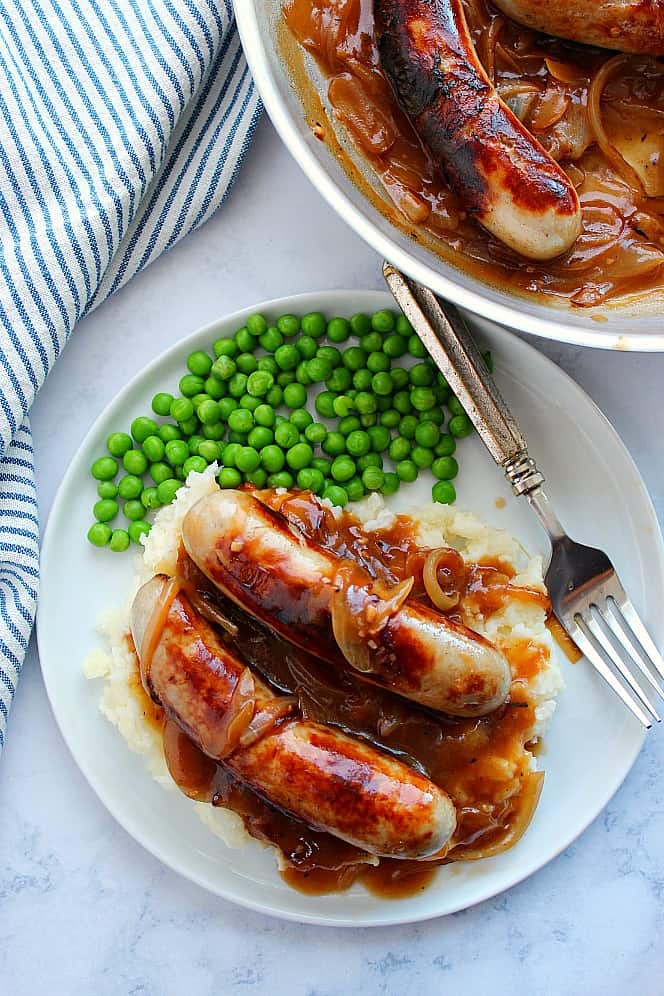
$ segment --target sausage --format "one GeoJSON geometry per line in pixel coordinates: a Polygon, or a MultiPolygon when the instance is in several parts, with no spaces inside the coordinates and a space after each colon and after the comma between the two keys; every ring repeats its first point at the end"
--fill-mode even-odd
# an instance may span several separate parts
{"type": "Polygon", "coordinates": [[[575,188],[561,167],[551,158],[499,97],[476,55],[460,0],[374,0],[374,11],[381,64],[400,105],[452,188],[472,216],[498,239],[526,258],[548,260],[570,249],[581,230],[581,209],[575,188]]]}
{"type": "Polygon", "coordinates": [[[581,43],[628,53],[659,56],[664,55],[664,3],[659,0],[571,0],[493,0],[496,6],[512,19],[534,30],[581,43]]]}
{"type": "MultiPolygon", "coordinates": [[[[197,613],[181,590],[164,599],[173,581],[160,574],[139,589],[133,604],[131,626],[146,691],[207,755],[221,762],[267,801],[295,817],[374,854],[396,858],[427,858],[445,846],[456,826],[455,807],[447,795],[428,778],[371,746],[334,729],[287,714],[263,725],[263,733],[251,741],[228,747],[228,713],[233,695],[248,669],[219,639],[210,625],[197,613]]],[[[253,725],[285,701],[253,676],[253,725]]]]}
{"type": "MultiPolygon", "coordinates": [[[[358,618],[370,604],[377,606],[372,577],[360,565],[340,559],[309,541],[280,514],[262,504],[254,495],[244,492],[223,489],[198,501],[185,517],[182,534],[185,549],[196,564],[217,587],[243,609],[288,640],[335,666],[348,666],[332,632],[333,601],[339,589],[346,591],[358,618]]],[[[471,630],[422,605],[405,602],[364,645],[368,661],[360,676],[429,708],[460,716],[480,716],[492,711],[505,701],[512,680],[508,662],[499,650],[471,630]]]]}

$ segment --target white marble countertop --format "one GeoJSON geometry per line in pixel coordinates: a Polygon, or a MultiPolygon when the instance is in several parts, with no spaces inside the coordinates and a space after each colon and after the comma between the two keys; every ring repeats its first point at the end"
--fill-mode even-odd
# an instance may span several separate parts
{"type": "MultiPolygon", "coordinates": [[[[273,996],[335,996],[438,993],[618,996],[628,992],[657,996],[664,992],[664,730],[654,730],[620,792],[580,840],[547,867],[511,891],[466,912],[420,925],[382,929],[330,930],[280,922],[229,905],[166,870],[118,827],[88,787],[59,735],[47,702],[33,643],[14,704],[0,779],[0,991],[15,996],[91,994],[95,996],[252,993],[273,996]]],[[[334,287],[381,287],[379,260],[321,201],[264,120],[234,191],[221,212],[82,322],[38,399],[33,414],[42,520],[44,524],[63,471],[92,420],[133,373],[163,348],[225,312],[282,294],[334,287]]],[[[664,519],[664,439],[661,410],[664,357],[606,353],[541,342],[539,347],[576,378],[608,416],[629,446],[664,519]]]]}

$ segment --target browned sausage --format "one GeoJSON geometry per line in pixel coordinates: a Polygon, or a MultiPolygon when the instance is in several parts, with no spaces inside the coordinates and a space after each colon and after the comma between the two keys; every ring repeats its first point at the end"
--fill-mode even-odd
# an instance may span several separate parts
{"type": "Polygon", "coordinates": [[[629,53],[660,56],[664,55],[664,2],[660,0],[493,0],[496,6],[511,18],[532,29],[581,43],[629,53]]]}
{"type": "MultiPolygon", "coordinates": [[[[347,664],[332,632],[331,619],[334,601],[340,589],[347,594],[349,607],[359,619],[380,607],[370,575],[358,565],[340,559],[312,543],[278,513],[266,507],[251,494],[224,489],[200,500],[188,513],[183,523],[183,541],[188,554],[213,583],[245,610],[290,641],[336,666],[347,664]]],[[[474,632],[421,605],[407,602],[362,642],[367,661],[361,667],[364,678],[428,707],[459,716],[484,715],[503,703],[510,689],[511,673],[507,660],[494,646],[474,632]]],[[[358,669],[358,660],[348,659],[358,669]]]]}
{"type": "Polygon", "coordinates": [[[463,12],[462,0],[373,0],[380,61],[400,105],[468,211],[496,237],[526,258],[548,260],[569,249],[581,231],[580,203],[573,185],[561,167],[551,158],[498,96],[476,55],[463,12]]]}
{"type": "Polygon", "coordinates": [[[266,800],[290,814],[374,854],[399,858],[423,858],[438,852],[451,837],[456,825],[455,808],[446,794],[424,776],[373,747],[326,726],[298,719],[288,712],[289,700],[273,694],[218,638],[210,625],[197,613],[173,581],[158,575],[139,590],[132,608],[132,634],[139,656],[142,680],[149,694],[207,755],[223,763],[266,800]]]}

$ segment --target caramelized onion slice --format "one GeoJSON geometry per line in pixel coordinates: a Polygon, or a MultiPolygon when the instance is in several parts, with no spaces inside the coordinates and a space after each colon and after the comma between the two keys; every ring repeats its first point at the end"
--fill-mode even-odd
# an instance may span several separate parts
{"type": "Polygon", "coordinates": [[[460,850],[458,854],[453,854],[454,859],[460,861],[478,860],[495,856],[510,849],[521,839],[531,822],[538,804],[542,789],[545,772],[537,771],[529,773],[525,778],[519,798],[518,806],[512,822],[501,839],[485,846],[470,847],[460,850]]]}
{"type": "Polygon", "coordinates": [[[254,715],[256,703],[254,678],[249,668],[245,668],[242,672],[234,689],[231,698],[221,721],[215,728],[209,743],[202,743],[204,751],[211,756],[220,760],[229,756],[237,748],[241,737],[248,728],[254,715]]]}
{"type": "Polygon", "coordinates": [[[340,650],[352,667],[361,672],[372,671],[371,658],[373,637],[378,634],[403,605],[411,591],[414,583],[414,577],[406,579],[397,585],[390,587],[376,580],[368,593],[365,584],[360,587],[354,584],[352,578],[355,567],[351,563],[341,564],[335,578],[335,587],[330,604],[333,633],[340,650]]]}
{"type": "Polygon", "coordinates": [[[283,696],[264,705],[257,710],[249,724],[239,738],[239,746],[246,747],[252,745],[272,731],[280,720],[292,714],[297,704],[297,699],[293,696],[283,696]]]}
{"type": "Polygon", "coordinates": [[[449,611],[457,606],[461,597],[461,590],[456,590],[450,593],[443,591],[438,579],[438,570],[443,560],[449,559],[452,553],[458,560],[463,560],[456,551],[443,547],[431,551],[425,561],[423,571],[423,581],[428,596],[436,608],[443,612],[449,611]]]}
{"type": "Polygon", "coordinates": [[[597,143],[609,162],[639,195],[643,196],[645,192],[641,179],[632,166],[610,140],[605,128],[602,114],[601,101],[604,90],[611,78],[630,61],[630,56],[622,54],[613,57],[603,64],[592,80],[588,92],[588,117],[597,143]]]}

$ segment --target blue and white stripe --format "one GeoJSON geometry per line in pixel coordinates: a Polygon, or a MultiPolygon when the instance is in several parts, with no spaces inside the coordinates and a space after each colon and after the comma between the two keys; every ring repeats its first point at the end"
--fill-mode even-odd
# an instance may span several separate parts
{"type": "Polygon", "coordinates": [[[38,517],[30,427],[27,416],[36,393],[79,319],[147,264],[211,216],[228,194],[257,122],[260,106],[240,45],[229,0],[0,0],[0,751],[6,735],[6,722],[34,619],[38,587],[38,517]]]}

